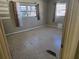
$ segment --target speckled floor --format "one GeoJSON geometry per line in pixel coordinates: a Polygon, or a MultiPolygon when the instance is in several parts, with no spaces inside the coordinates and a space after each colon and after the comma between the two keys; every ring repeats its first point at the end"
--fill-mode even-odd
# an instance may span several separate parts
{"type": "Polygon", "coordinates": [[[48,27],[43,27],[41,28],[35,29],[31,31],[27,32],[25,32],[13,35],[7,37],[8,39],[8,41],[11,53],[13,59],[57,59],[57,57],[55,57],[46,52],[46,50],[51,50],[57,54],[57,56],[58,56],[60,48],[62,35],[61,31],[57,29],[48,27]]]}

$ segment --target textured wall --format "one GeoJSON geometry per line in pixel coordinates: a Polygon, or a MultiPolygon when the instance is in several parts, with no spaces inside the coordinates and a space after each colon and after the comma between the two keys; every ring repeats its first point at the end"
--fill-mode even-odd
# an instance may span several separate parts
{"type": "Polygon", "coordinates": [[[16,27],[13,19],[4,20],[3,23],[4,21],[5,32],[8,33],[16,32],[21,30],[25,30],[26,29],[31,28],[42,25],[45,25],[47,17],[46,19],[47,15],[47,12],[46,14],[47,10],[47,1],[45,0],[23,0],[17,1],[19,0],[15,0],[13,1],[20,2],[35,2],[39,4],[39,7],[40,11],[39,9],[40,15],[40,20],[36,20],[38,19],[35,17],[26,17],[21,20],[23,20],[22,23],[23,21],[23,26],[18,28],[16,27]]]}

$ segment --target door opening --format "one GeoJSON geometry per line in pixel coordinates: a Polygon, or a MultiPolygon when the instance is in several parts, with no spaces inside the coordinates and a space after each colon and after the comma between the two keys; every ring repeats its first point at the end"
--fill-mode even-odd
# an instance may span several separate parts
{"type": "MultiPolygon", "coordinates": [[[[78,3],[78,1],[75,2],[73,2],[74,0],[72,1],[72,0],[70,0],[72,2],[69,4],[69,7],[70,7],[69,9],[72,10],[71,12],[69,11],[67,12],[65,11],[66,8],[65,7],[66,7],[66,4],[63,4],[61,5],[61,4],[57,4],[57,7],[59,6],[60,7],[60,9],[56,8],[56,10],[58,10],[59,12],[56,12],[56,16],[64,16],[65,12],[69,14],[66,15],[67,16],[66,23],[68,20],[72,20],[72,21],[68,22],[68,24],[67,23],[64,25],[67,26],[67,27],[65,27],[65,29],[56,28],[57,27],[51,26],[54,23],[52,22],[52,12],[54,12],[55,13],[54,11],[51,10],[55,10],[52,8],[51,7],[54,7],[54,5],[52,5],[52,1],[41,1],[39,0],[39,1],[35,1],[34,3],[33,1],[28,1],[28,2],[22,1],[22,2],[16,2],[16,1],[13,1],[14,3],[13,2],[11,8],[12,8],[12,6],[16,6],[16,9],[13,9],[13,11],[17,11],[18,12],[18,8],[21,8],[19,9],[22,13],[19,13],[18,14],[16,13],[17,16],[15,16],[15,14],[14,13],[10,13],[12,12],[11,9],[9,9],[10,8],[10,6],[8,6],[9,5],[10,1],[7,1],[8,3],[7,3],[5,5],[2,3],[0,1],[1,5],[4,5],[4,6],[2,6],[3,8],[1,9],[6,10],[5,13],[3,13],[4,11],[2,12],[2,11],[0,11],[1,15],[3,15],[3,16],[0,17],[2,18],[2,22],[1,23],[3,24],[5,33],[1,34],[2,35],[6,34],[7,40],[9,45],[9,48],[11,53],[11,57],[12,57],[12,59],[52,59],[53,58],[53,59],[60,59],[60,58],[68,59],[73,57],[72,54],[74,55],[74,53],[72,53],[72,47],[74,49],[74,52],[75,52],[75,48],[72,45],[74,45],[76,47],[76,44],[75,44],[77,42],[77,40],[75,41],[74,38],[77,37],[77,31],[79,31],[77,30],[77,26],[78,26],[77,20],[78,21],[77,19],[76,16],[78,15],[77,12],[79,10],[77,8],[78,7],[78,4],[75,4],[78,3]],[[18,17],[18,21],[20,25],[23,25],[18,27],[16,27],[15,18],[14,18],[14,15],[15,17],[18,17]],[[20,16],[17,15],[20,15],[23,16],[22,18],[19,18],[20,16]],[[76,18],[76,21],[74,22],[74,20],[73,20],[74,18],[76,18]],[[63,33],[63,30],[66,32],[64,34],[62,34],[63,33]],[[71,40],[71,35],[73,37],[72,40],[71,40]],[[72,7],[76,7],[76,9],[72,8],[72,7]],[[73,44],[69,44],[70,42],[73,43],[73,44]],[[69,49],[70,46],[71,46],[71,48],[70,47],[71,51],[69,49]],[[65,40],[62,39],[62,36],[65,40]],[[71,56],[68,56],[68,55],[71,54],[71,56]],[[63,6],[63,8],[61,8],[61,6],[63,6]],[[21,19],[21,21],[19,21],[19,19],[21,19]],[[67,47],[69,48],[66,50],[67,47]],[[8,19],[8,20],[5,20],[5,19],[8,19]],[[71,23],[74,23],[73,25],[71,23]],[[75,28],[72,27],[74,26],[75,28]],[[21,11],[20,9],[22,9],[21,11]],[[6,13],[8,14],[6,15],[6,13]],[[72,14],[72,16],[70,14],[72,14]],[[68,17],[67,15],[69,15],[68,17]],[[75,16],[73,17],[73,15],[75,16]],[[38,18],[40,19],[38,20],[38,18]],[[47,23],[46,21],[48,21],[47,23]],[[69,25],[68,27],[67,25],[69,25]],[[72,34],[71,32],[73,32],[72,34]],[[67,44],[69,44],[69,46],[67,44]],[[65,56],[67,57],[65,58],[65,56]],[[5,9],[6,6],[6,9],[5,9]],[[50,17],[51,14],[51,17],[50,17]],[[73,18],[73,19],[70,19],[73,18]],[[72,29],[69,29],[72,28],[72,29]],[[70,40],[67,40],[70,39],[70,40]],[[61,42],[64,41],[64,42],[61,42]],[[73,3],[75,3],[73,4],[73,3]],[[20,5],[22,5],[20,6],[20,5]],[[31,6],[33,6],[31,7],[31,6]],[[27,7],[25,8],[25,7],[27,7]],[[22,10],[24,10],[22,11],[22,10]],[[61,10],[63,10],[61,11],[61,10]],[[50,19],[48,20],[48,19],[50,19]],[[67,19],[69,19],[67,20],[67,19]],[[21,22],[23,22],[21,23],[21,22]],[[76,24],[74,25],[74,24],[76,24]],[[75,29],[76,28],[76,30],[75,29]],[[72,29],[74,29],[72,30],[72,29]],[[68,33],[68,32],[70,32],[68,33]],[[64,43],[62,44],[62,43],[64,43]],[[64,46],[63,45],[64,44],[64,46]],[[61,50],[63,50],[61,51],[61,50]],[[69,52],[69,54],[68,53],[69,52]],[[65,54],[67,54],[65,55],[65,54]],[[62,55],[60,56],[60,55],[62,55]],[[19,5],[19,6],[18,6],[19,5]],[[8,8],[9,7],[9,8],[8,8]],[[10,10],[10,11],[9,11],[10,10]],[[31,11],[30,11],[31,10],[31,11]],[[59,12],[60,12],[60,13],[59,12]],[[69,12],[69,13],[68,12],[69,12]],[[76,13],[75,13],[76,12],[76,13]],[[61,14],[60,14],[61,13],[61,14]],[[4,15],[3,14],[4,14],[4,15]],[[75,15],[74,14],[75,14],[75,15]],[[5,15],[6,15],[6,16],[5,15]],[[13,17],[13,18],[12,18],[13,17]],[[64,37],[63,37],[64,36],[64,37]],[[70,41],[71,40],[71,41],[70,41]],[[75,42],[75,43],[74,43],[75,42]],[[75,44],[75,45],[74,44],[75,44]],[[67,51],[68,50],[68,51],[67,51]],[[67,52],[66,51],[67,51],[67,52]],[[72,53],[72,54],[71,53],[72,53]],[[66,55],[67,55],[67,56],[66,55]],[[61,57],[62,56],[62,57],[61,57]],[[71,57],[72,56],[72,57],[71,57]]],[[[58,24],[58,27],[63,26],[61,24],[58,24]]],[[[4,45],[6,46],[4,42],[4,45]]],[[[10,59],[10,58],[7,58],[7,59],[10,59]]],[[[54,3],[55,1],[53,1],[54,3]]],[[[1,50],[5,48],[3,48],[1,50]]],[[[7,54],[8,52],[6,52],[7,54]]],[[[5,52],[2,52],[5,53],[5,52]]],[[[4,55],[7,56],[7,55],[4,55]]],[[[0,10],[2,10],[0,9],[0,10]]],[[[0,43],[0,44],[2,44],[0,43]]],[[[0,8],[1,8],[1,7],[0,8]]],[[[1,33],[1,32],[0,32],[1,33]]],[[[1,38],[2,39],[2,38],[1,38]]],[[[2,45],[1,45],[2,46],[2,45]]]]}

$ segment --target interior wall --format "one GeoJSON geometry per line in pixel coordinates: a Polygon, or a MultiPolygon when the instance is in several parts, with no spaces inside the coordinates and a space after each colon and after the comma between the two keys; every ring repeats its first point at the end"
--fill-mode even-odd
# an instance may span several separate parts
{"type": "Polygon", "coordinates": [[[77,51],[76,49],[75,59],[79,59],[79,43],[78,41],[77,51]]]}
{"type": "MultiPolygon", "coordinates": [[[[47,10],[47,1],[45,0],[15,0],[13,1],[20,2],[33,2],[31,3],[35,2],[40,5],[39,6],[40,11],[39,9],[40,15],[40,21],[39,19],[38,21],[36,17],[26,17],[22,19],[23,25],[22,27],[16,27],[13,19],[4,20],[3,23],[4,21],[4,25],[6,34],[15,32],[23,30],[30,28],[36,27],[39,26],[47,24],[46,23],[46,18],[47,20],[46,16],[47,18],[47,12],[46,14],[47,10]]],[[[9,0],[9,1],[10,1],[11,0],[9,0]]]]}
{"type": "Polygon", "coordinates": [[[54,4],[54,0],[50,0],[48,3],[48,14],[47,23],[48,25],[52,25],[54,13],[54,6],[55,8],[54,4]]]}

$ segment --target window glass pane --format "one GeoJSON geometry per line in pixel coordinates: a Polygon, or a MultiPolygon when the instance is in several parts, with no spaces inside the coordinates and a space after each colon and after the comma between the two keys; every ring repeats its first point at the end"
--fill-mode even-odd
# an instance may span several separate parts
{"type": "Polygon", "coordinates": [[[31,11],[31,6],[27,6],[27,11],[31,11]]]}
{"type": "Polygon", "coordinates": [[[36,16],[36,7],[33,5],[27,5],[29,6],[25,5],[24,6],[20,6],[20,13],[22,17],[29,16],[36,16]]]}
{"type": "Polygon", "coordinates": [[[31,12],[31,16],[36,16],[36,12],[31,12]]]}
{"type": "Polygon", "coordinates": [[[36,7],[35,6],[31,6],[31,10],[34,11],[36,11],[36,7]]]}
{"type": "Polygon", "coordinates": [[[20,6],[20,11],[26,11],[26,6],[20,6]]]}
{"type": "Polygon", "coordinates": [[[23,17],[27,16],[27,13],[25,12],[21,12],[21,14],[23,17]]]}
{"type": "Polygon", "coordinates": [[[56,8],[56,16],[65,16],[66,8],[66,3],[57,3],[56,8]]]}

